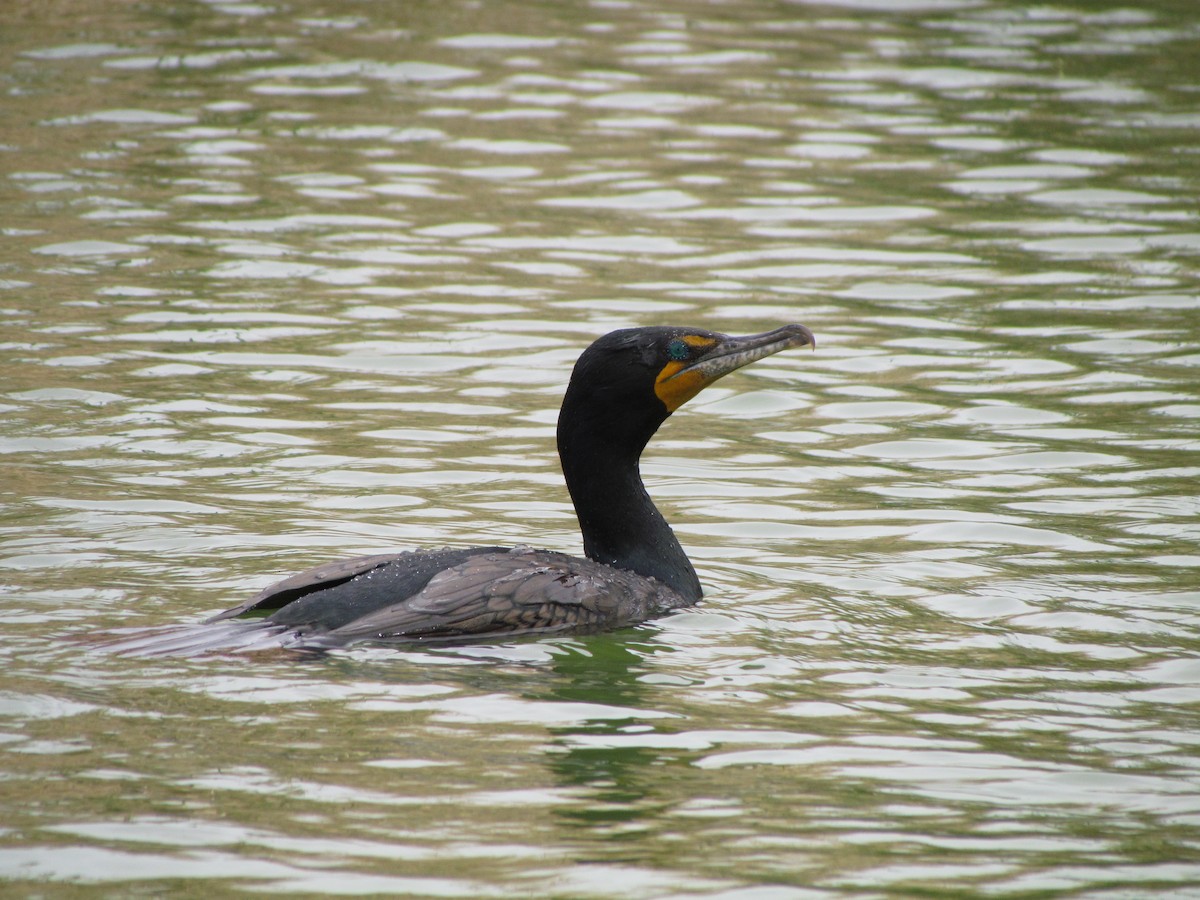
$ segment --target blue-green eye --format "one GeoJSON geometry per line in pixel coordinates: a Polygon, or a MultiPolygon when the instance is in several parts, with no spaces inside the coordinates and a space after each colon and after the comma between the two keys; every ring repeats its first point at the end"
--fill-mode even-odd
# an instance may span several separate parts
{"type": "Polygon", "coordinates": [[[681,361],[689,357],[690,353],[690,349],[687,343],[683,340],[678,338],[671,341],[668,346],[668,354],[671,360],[681,361]]]}

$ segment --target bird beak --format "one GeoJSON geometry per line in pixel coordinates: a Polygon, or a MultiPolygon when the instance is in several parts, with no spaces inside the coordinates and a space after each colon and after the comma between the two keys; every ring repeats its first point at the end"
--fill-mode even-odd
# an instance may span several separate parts
{"type": "Polygon", "coordinates": [[[695,371],[706,378],[704,386],[729,373],[748,364],[791,347],[807,345],[815,347],[815,338],[811,331],[803,325],[792,324],[764,333],[747,336],[722,336],[713,347],[679,373],[695,371]]]}
{"type": "Polygon", "coordinates": [[[746,336],[732,336],[720,335],[694,359],[686,363],[669,363],[660,373],[656,381],[655,390],[669,412],[673,412],[706,387],[725,375],[753,362],[792,347],[807,345],[815,347],[815,337],[807,327],[797,324],[791,324],[768,332],[746,336]]]}

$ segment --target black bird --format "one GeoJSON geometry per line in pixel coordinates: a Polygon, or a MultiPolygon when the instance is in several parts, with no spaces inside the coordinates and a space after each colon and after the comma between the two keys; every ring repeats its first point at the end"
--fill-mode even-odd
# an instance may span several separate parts
{"type": "Polygon", "coordinates": [[[617,330],[595,341],[577,360],[558,417],[557,444],[564,476],[578,516],[586,558],[530,548],[485,547],[413,551],[356,558],[323,565],[277,583],[201,625],[122,642],[118,651],[151,654],[278,648],[320,650],[363,641],[388,644],[465,641],[525,634],[604,630],[632,624],[699,601],[703,593],[696,572],[669,525],[649,497],[640,476],[639,459],[646,444],[667,417],[709,384],[744,365],[791,347],[815,344],[810,329],[794,323],[762,334],[736,337],[693,328],[654,327],[617,330]]]}

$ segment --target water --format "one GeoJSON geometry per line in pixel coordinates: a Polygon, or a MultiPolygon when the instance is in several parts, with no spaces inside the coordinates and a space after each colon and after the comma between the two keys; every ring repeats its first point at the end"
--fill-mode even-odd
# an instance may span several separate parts
{"type": "Polygon", "coordinates": [[[0,875],[13,895],[255,892],[533,897],[1200,897],[1200,565],[1197,492],[1200,17],[1193,4],[810,3],[358,4],[340,11],[302,0],[175,5],[20,5],[0,13],[0,203],[3,680],[0,684],[0,875]],[[322,658],[124,659],[85,651],[108,629],[194,622],[279,577],[327,559],[404,548],[520,542],[578,553],[580,541],[552,447],[555,410],[575,355],[598,333],[629,324],[684,323],[744,334],[795,320],[813,328],[819,348],[766,359],[707,391],[666,424],[644,462],[648,484],[695,560],[708,594],[700,608],[619,633],[434,651],[352,650],[322,658]]]}

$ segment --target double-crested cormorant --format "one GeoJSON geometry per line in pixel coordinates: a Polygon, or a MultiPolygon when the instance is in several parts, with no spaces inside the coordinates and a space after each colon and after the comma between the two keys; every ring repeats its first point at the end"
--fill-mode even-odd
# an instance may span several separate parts
{"type": "Polygon", "coordinates": [[[638,468],[644,446],[669,415],[715,380],[749,363],[791,347],[815,343],[809,328],[793,324],[760,334],[736,337],[693,328],[654,327],[617,330],[595,341],[577,360],[558,416],[557,441],[564,476],[579,519],[586,558],[530,548],[485,547],[415,551],[363,557],[326,564],[274,584],[243,603],[217,615],[203,625],[123,642],[122,651],[158,654],[268,648],[327,649],[362,641],[378,643],[455,642],[523,634],[602,630],[637,623],[676,608],[692,606],[703,596],[698,576],[675,535],[647,493],[638,468]]]}

